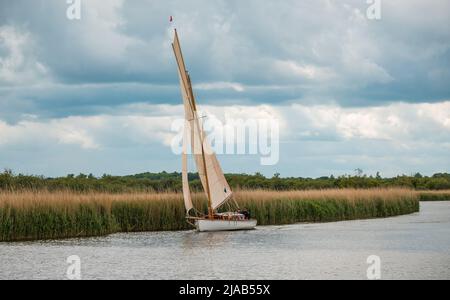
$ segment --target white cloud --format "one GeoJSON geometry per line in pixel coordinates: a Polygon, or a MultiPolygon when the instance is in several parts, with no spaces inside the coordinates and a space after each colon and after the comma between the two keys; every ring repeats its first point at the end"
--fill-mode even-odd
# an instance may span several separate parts
{"type": "MultiPolygon", "coordinates": [[[[82,2],[82,19],[81,24],[84,28],[81,35],[75,36],[77,43],[79,42],[87,53],[91,56],[100,61],[111,62],[119,60],[122,63],[126,63],[127,57],[127,51],[130,47],[141,46],[146,47],[142,42],[134,38],[121,33],[119,28],[127,22],[122,17],[120,13],[124,0],[114,0],[106,2],[99,0],[90,0],[82,2]]],[[[65,26],[75,25],[70,23],[65,26]]]]}
{"type": "Polygon", "coordinates": [[[336,75],[332,71],[325,68],[318,67],[313,65],[300,65],[294,61],[284,60],[278,60],[274,62],[274,68],[279,74],[283,74],[286,76],[296,76],[304,79],[313,80],[323,81],[324,80],[328,80],[334,77],[336,75]]]}
{"type": "Polygon", "coordinates": [[[209,83],[200,83],[195,85],[193,89],[206,90],[214,90],[227,89],[231,89],[237,92],[241,92],[245,91],[245,87],[241,84],[233,82],[213,82],[209,83]]]}
{"type": "MultiPolygon", "coordinates": [[[[296,104],[285,106],[260,105],[256,106],[200,106],[201,114],[212,120],[220,120],[223,124],[228,120],[239,120],[260,119],[279,120],[282,132],[282,138],[288,140],[303,140],[311,137],[332,140],[336,139],[351,140],[359,139],[392,141],[405,144],[409,142],[428,141],[446,143],[450,142],[450,101],[431,104],[410,104],[402,103],[370,108],[345,108],[337,106],[308,106],[296,104]]],[[[52,140],[59,143],[77,145],[86,149],[97,149],[103,146],[119,146],[123,143],[132,144],[146,144],[157,143],[168,145],[175,133],[171,131],[172,122],[183,117],[182,106],[136,104],[124,107],[115,115],[79,116],[44,121],[32,118],[10,125],[4,122],[0,122],[0,145],[20,143],[34,143],[38,140],[52,140]]]]}
{"type": "MultiPolygon", "coordinates": [[[[309,106],[294,104],[287,106],[260,105],[256,106],[219,106],[201,105],[200,108],[210,122],[221,121],[223,125],[227,120],[276,119],[280,121],[280,162],[273,171],[279,171],[294,176],[316,176],[351,172],[355,167],[360,167],[367,171],[382,171],[384,175],[395,175],[399,173],[413,171],[431,172],[444,171],[441,166],[448,165],[448,152],[450,141],[450,101],[431,104],[410,104],[402,103],[370,108],[345,108],[331,105],[309,106]]],[[[7,166],[11,166],[8,149],[16,149],[18,145],[22,150],[14,153],[18,162],[34,156],[36,147],[45,149],[45,153],[59,153],[60,146],[75,150],[82,155],[113,153],[118,156],[107,158],[120,165],[130,164],[143,167],[138,161],[140,157],[171,157],[170,145],[175,134],[171,127],[173,122],[183,117],[183,106],[162,105],[135,104],[127,106],[123,106],[110,115],[82,116],[44,120],[29,116],[24,116],[24,120],[12,125],[0,120],[0,164],[5,159],[7,166]]],[[[228,157],[227,170],[232,172],[238,170],[252,172],[260,170],[258,163],[242,165],[234,163],[238,157],[228,157]]],[[[179,165],[173,155],[169,164],[175,168],[179,165]]],[[[62,174],[69,172],[62,164],[57,167],[62,170],[62,174]]],[[[168,170],[169,161],[158,164],[168,170]]],[[[98,172],[108,172],[101,168],[98,172]]]]}
{"type": "Polygon", "coordinates": [[[48,72],[45,66],[34,58],[32,54],[33,43],[29,34],[19,31],[13,27],[9,26],[0,26],[0,54],[0,85],[21,85],[32,84],[37,81],[41,81],[42,77],[46,76],[48,72]]]}
{"type": "Polygon", "coordinates": [[[98,149],[99,145],[97,144],[89,131],[96,127],[95,123],[98,122],[98,118],[88,118],[70,117],[70,118],[45,121],[22,121],[14,125],[10,125],[0,120],[0,146],[23,145],[28,146],[31,152],[36,145],[45,145],[50,149],[56,144],[76,145],[84,149],[98,149]]]}
{"type": "Polygon", "coordinates": [[[153,143],[158,143],[166,145],[170,145],[170,140],[174,134],[171,130],[171,124],[177,117],[166,110],[166,105],[159,106],[133,106],[133,108],[126,108],[133,110],[134,115],[108,115],[86,116],[73,116],[64,118],[45,120],[27,120],[21,121],[13,125],[0,121],[0,147],[15,145],[25,145],[31,148],[36,145],[46,145],[50,148],[56,144],[73,145],[82,149],[89,150],[101,150],[106,147],[127,147],[135,145],[149,145],[153,143]],[[152,110],[152,114],[145,116],[142,109],[152,110]]]}
{"type": "Polygon", "coordinates": [[[334,137],[348,140],[355,139],[378,139],[404,143],[420,141],[432,141],[441,143],[450,140],[450,101],[430,104],[414,104],[398,103],[385,106],[364,108],[345,108],[334,106],[307,106],[295,104],[285,110],[289,124],[292,124],[291,134],[295,136],[297,131],[300,135],[309,136],[312,131],[314,136],[334,137]]]}

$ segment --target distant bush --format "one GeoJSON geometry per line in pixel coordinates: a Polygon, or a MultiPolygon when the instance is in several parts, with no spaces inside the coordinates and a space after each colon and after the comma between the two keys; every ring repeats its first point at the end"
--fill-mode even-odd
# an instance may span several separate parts
{"type": "MultiPolygon", "coordinates": [[[[182,188],[181,173],[169,173],[165,172],[157,173],[145,173],[127,176],[120,176],[104,175],[98,178],[90,174],[70,174],[65,177],[49,178],[42,176],[15,174],[9,169],[0,174],[0,190],[6,191],[37,190],[57,191],[66,190],[78,192],[97,192],[120,193],[136,191],[143,192],[163,192],[167,191],[180,192],[182,188]]],[[[360,188],[379,188],[402,187],[420,190],[450,190],[450,174],[446,173],[436,174],[430,177],[417,174],[410,176],[405,175],[389,178],[383,178],[377,174],[377,176],[353,176],[347,175],[336,177],[332,176],[328,177],[312,178],[291,177],[285,178],[275,176],[268,178],[259,173],[253,175],[243,174],[227,174],[226,177],[232,188],[276,190],[277,191],[298,190],[360,188]]],[[[190,173],[189,177],[191,189],[198,192],[202,189],[198,173],[190,173]]]]}

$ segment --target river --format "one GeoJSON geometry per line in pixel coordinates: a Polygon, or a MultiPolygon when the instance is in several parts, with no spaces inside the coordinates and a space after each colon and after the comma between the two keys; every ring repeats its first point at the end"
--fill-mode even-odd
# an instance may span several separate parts
{"type": "Polygon", "coordinates": [[[66,279],[67,257],[74,255],[80,257],[81,279],[367,279],[367,268],[375,266],[367,261],[368,256],[379,256],[379,273],[382,279],[450,279],[450,202],[421,202],[421,213],[384,219],[363,220],[315,224],[299,224],[283,226],[259,226],[256,230],[243,232],[198,233],[193,231],[116,234],[105,237],[36,242],[0,243],[0,279],[66,279]]]}

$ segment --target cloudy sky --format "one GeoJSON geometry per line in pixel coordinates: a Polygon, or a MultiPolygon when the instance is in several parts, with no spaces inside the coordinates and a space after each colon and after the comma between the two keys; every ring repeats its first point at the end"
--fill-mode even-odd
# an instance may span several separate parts
{"type": "Polygon", "coordinates": [[[275,118],[280,122],[280,160],[275,166],[261,166],[259,155],[219,155],[225,172],[263,173],[268,176],[278,171],[283,176],[316,176],[350,174],[358,167],[371,175],[378,171],[385,176],[418,172],[429,175],[450,170],[450,0],[393,0],[381,2],[381,20],[368,19],[366,0],[341,0],[227,1],[81,0],[81,20],[69,20],[66,13],[69,6],[65,0],[1,0],[0,5],[0,168],[11,168],[16,172],[54,176],[70,173],[131,174],[147,171],[179,171],[181,158],[171,152],[170,142],[174,134],[170,125],[183,115],[175,63],[171,47],[173,25],[177,27],[199,105],[208,118],[275,118]],[[174,24],[168,23],[170,15],[174,16],[174,24]]]}

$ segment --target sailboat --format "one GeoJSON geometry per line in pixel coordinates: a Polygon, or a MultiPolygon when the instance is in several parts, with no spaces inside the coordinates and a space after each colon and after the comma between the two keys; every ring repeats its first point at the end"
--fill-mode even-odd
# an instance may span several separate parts
{"type": "Polygon", "coordinates": [[[182,166],[182,178],[183,196],[186,209],[186,220],[200,232],[211,231],[221,231],[244,230],[254,229],[257,224],[257,220],[251,219],[247,211],[240,210],[238,205],[233,197],[233,193],[224,175],[216,156],[207,140],[201,121],[204,118],[199,118],[195,99],[192,87],[190,76],[186,69],[177,32],[175,28],[174,39],[172,45],[178,68],[178,72],[185,115],[185,123],[183,137],[182,166]],[[192,152],[199,176],[208,201],[208,213],[205,214],[195,208],[191,197],[188,176],[188,161],[187,152],[188,142],[190,142],[192,152]],[[235,207],[235,210],[226,212],[218,212],[224,210],[225,206],[230,209],[235,207]]]}

